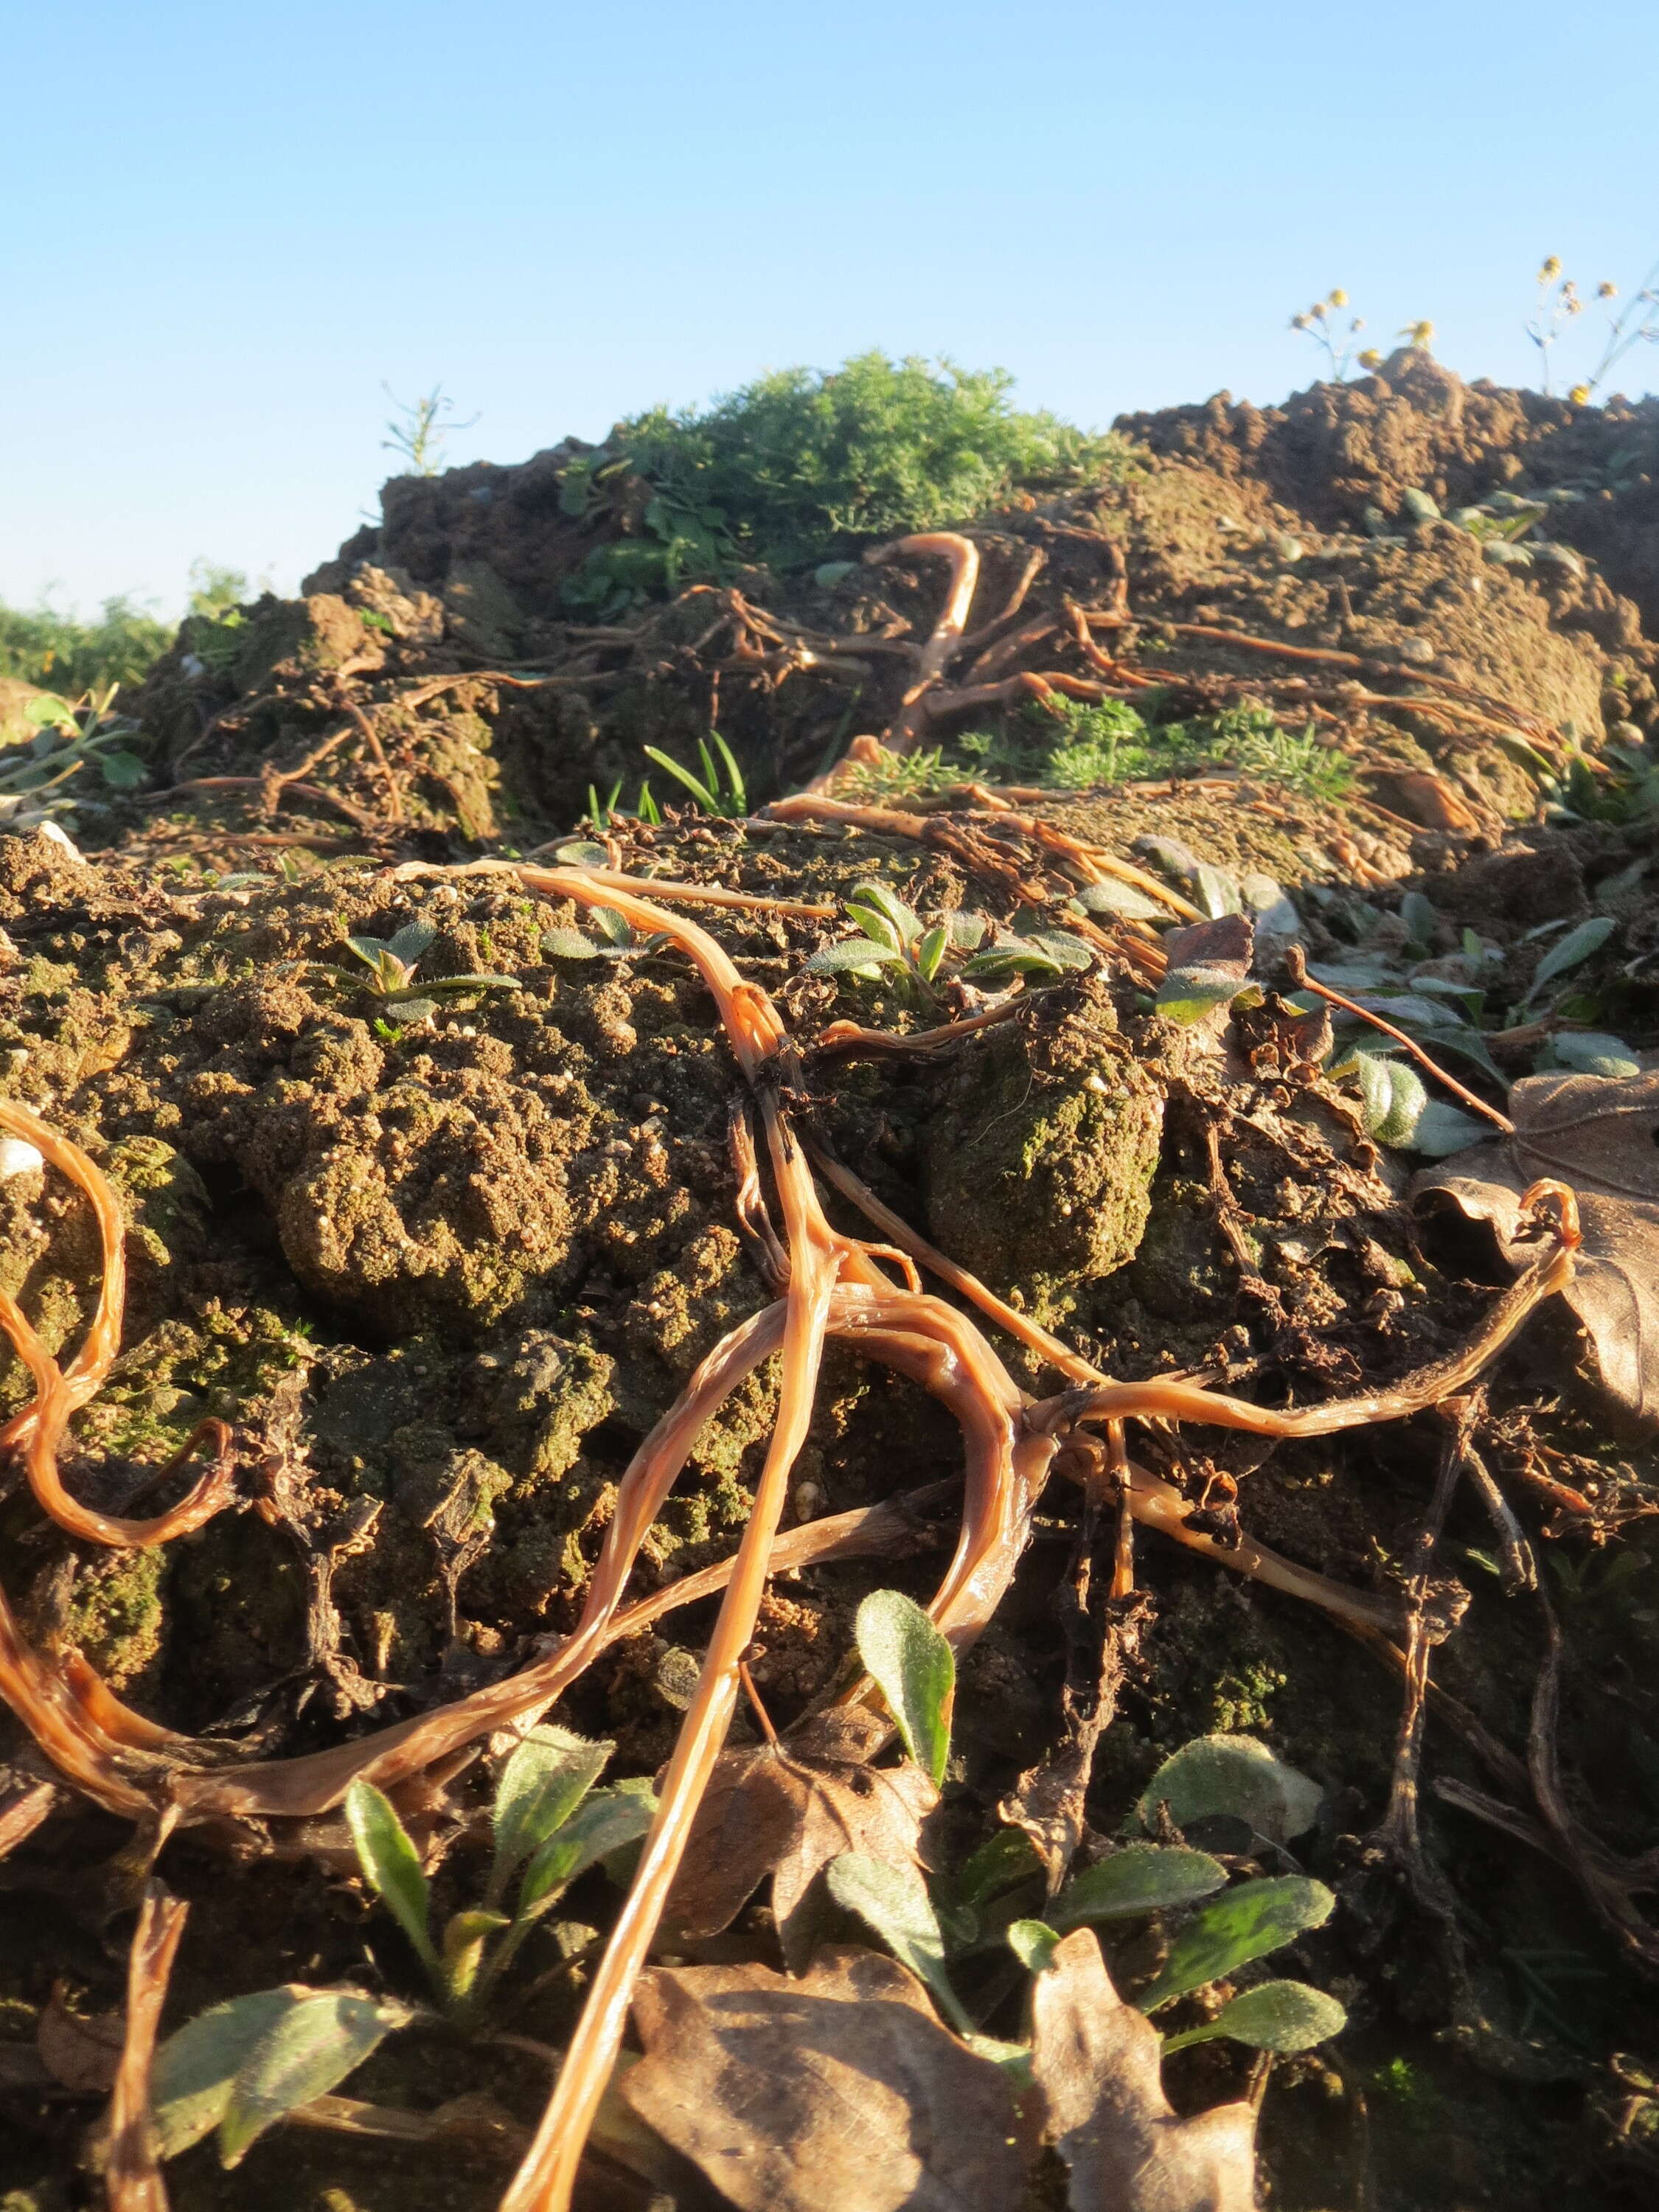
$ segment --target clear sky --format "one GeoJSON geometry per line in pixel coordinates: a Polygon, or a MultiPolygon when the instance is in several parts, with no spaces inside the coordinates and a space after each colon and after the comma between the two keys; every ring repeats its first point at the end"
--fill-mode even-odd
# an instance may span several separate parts
{"type": "MultiPolygon", "coordinates": [[[[1102,426],[1119,410],[1232,392],[1268,401],[1310,380],[1316,362],[1287,317],[1340,283],[1385,347],[1408,319],[1432,317],[1441,356],[1466,374],[1534,378],[1521,326],[1540,256],[1632,287],[1659,252],[1659,9],[1649,0],[1567,7],[1530,0],[1286,0],[1248,8],[1216,0],[3,0],[4,117],[0,136],[0,598],[82,605],[129,590],[176,611],[198,555],[291,586],[355,526],[385,475],[383,380],[406,396],[439,381],[479,423],[452,443],[452,459],[511,460],[659,399],[691,403],[771,366],[827,365],[870,346],[1013,369],[1024,400],[1102,426]]],[[[1626,381],[1659,385],[1659,349],[1642,349],[1626,381]]]]}

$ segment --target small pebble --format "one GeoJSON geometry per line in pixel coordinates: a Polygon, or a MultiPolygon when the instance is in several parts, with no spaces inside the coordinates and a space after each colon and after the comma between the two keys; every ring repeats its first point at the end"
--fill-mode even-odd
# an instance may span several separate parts
{"type": "Polygon", "coordinates": [[[0,1182],[42,1170],[45,1164],[42,1153],[31,1144],[16,1137],[0,1138],[0,1182]]]}

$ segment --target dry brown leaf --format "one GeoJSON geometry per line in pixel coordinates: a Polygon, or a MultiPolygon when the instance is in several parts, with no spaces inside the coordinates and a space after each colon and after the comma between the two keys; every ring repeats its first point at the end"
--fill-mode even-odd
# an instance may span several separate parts
{"type": "Polygon", "coordinates": [[[1509,1107],[1516,1125],[1513,1136],[1460,1153],[1414,1180],[1413,1198],[1443,1192],[1468,1215],[1492,1224],[1506,1260],[1519,1270],[1533,1258],[1533,1249],[1522,1241],[1521,1192],[1540,1177],[1559,1180],[1576,1191],[1583,1240],[1565,1297],[1584,1328],[1607,1394],[1644,1422],[1659,1421],[1659,1069],[1625,1079],[1556,1073],[1524,1079],[1514,1085],[1509,1107]]]}
{"type": "Polygon", "coordinates": [[[1070,2170],[1071,2212],[1255,2212],[1254,2108],[1243,2102],[1221,2106],[1185,2119],[1176,2118],[1162,2088],[1158,2033],[1141,2012],[1116,1996],[1093,1931],[1085,1928],[1064,1938],[1033,1984],[1033,2063],[1036,2083],[1048,2099],[1049,2133],[1070,2170]]]}
{"type": "Polygon", "coordinates": [[[1000,2066],[967,2050],[939,2024],[918,1982],[890,1958],[850,1946],[824,1950],[799,1982],[759,1966],[653,1970],[642,1978],[633,2013],[646,2057],[621,2080],[621,2094],[651,2129],[697,2166],[743,2212],[1018,2212],[1024,2186],[1012,2095],[1000,2066]]]}
{"type": "Polygon", "coordinates": [[[55,2082],[77,2094],[104,2094],[114,2083],[125,2039],[125,2017],[120,2011],[85,2016],[70,2011],[62,1984],[55,1986],[37,2024],[35,2047],[55,2082]]]}
{"type": "Polygon", "coordinates": [[[813,1718],[781,1742],[724,1753],[714,1768],[666,1909],[665,1924],[684,1937],[707,1937],[725,1929],[769,1874],[774,1915],[788,1962],[800,1966],[810,1946],[809,1915],[801,1910],[821,1869],[844,1852],[859,1852],[891,1864],[921,1864],[921,1827],[939,1797],[930,1778],[910,1761],[894,1767],[872,1768],[868,1759],[891,1734],[888,1723],[862,1708],[840,1708],[813,1718]]]}

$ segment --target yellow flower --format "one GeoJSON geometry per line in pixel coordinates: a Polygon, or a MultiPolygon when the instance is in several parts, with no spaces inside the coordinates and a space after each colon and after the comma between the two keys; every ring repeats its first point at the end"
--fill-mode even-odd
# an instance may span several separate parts
{"type": "Polygon", "coordinates": [[[1618,287],[1609,281],[1602,281],[1597,287],[1596,297],[1602,299],[1610,299],[1618,296],[1618,287]]]}
{"type": "Polygon", "coordinates": [[[1431,320],[1421,319],[1410,325],[1405,326],[1396,334],[1407,337],[1413,347],[1427,349],[1435,334],[1435,327],[1431,320]]]}
{"type": "Polygon", "coordinates": [[[1591,396],[1591,387],[1586,384],[1581,383],[1572,387],[1568,395],[1570,401],[1575,404],[1581,405],[1588,404],[1591,396]]]}
{"type": "Polygon", "coordinates": [[[1376,348],[1370,348],[1361,352],[1357,358],[1361,365],[1370,370],[1376,370],[1382,365],[1383,356],[1376,348]]]}
{"type": "Polygon", "coordinates": [[[1545,259],[1540,269],[1538,281],[1541,284],[1552,282],[1560,274],[1561,264],[1559,257],[1552,255],[1545,259]]]}
{"type": "Polygon", "coordinates": [[[1349,304],[1349,296],[1344,289],[1337,288],[1333,289],[1328,297],[1328,304],[1338,308],[1344,308],[1349,304]]]}

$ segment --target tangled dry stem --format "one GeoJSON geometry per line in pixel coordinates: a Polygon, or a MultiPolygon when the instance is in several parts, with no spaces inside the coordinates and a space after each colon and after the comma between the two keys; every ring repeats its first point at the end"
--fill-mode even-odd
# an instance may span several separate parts
{"type": "MultiPolygon", "coordinates": [[[[1024,1546],[1032,1509],[1052,1470],[1116,1479],[1128,1515],[1218,1562],[1318,1606],[1371,1641],[1400,1632],[1400,1607],[1316,1574],[1245,1539],[1229,1545],[1188,1526],[1192,1507],[1176,1488],[1127,1459],[1122,1427],[1131,1419],[1227,1425],[1268,1437],[1317,1436],[1412,1413],[1458,1390],[1495,1357],[1534,1307],[1569,1279],[1578,1231],[1571,1194],[1553,1184],[1528,1194],[1540,1227],[1540,1253],[1462,1352],[1389,1390],[1288,1413],[1255,1407],[1182,1379],[1116,1384],[938,1253],[836,1162],[817,1156],[825,1177],[883,1231],[884,1246],[868,1246],[833,1229],[783,1101],[802,1081],[795,1047],[771,1000],[703,930],[659,902],[667,899],[736,904],[740,896],[651,882],[648,898],[620,872],[483,862],[467,872],[507,870],[531,892],[611,908],[684,951],[706,983],[758,1112],[782,1233],[773,1228],[750,1138],[738,1134],[739,1217],[780,1297],[716,1346],[641,1445],[623,1479],[577,1628],[555,1653],[523,1673],[358,1741],[299,1759],[240,1765],[149,1722],[118,1700],[80,1656],[36,1653],[0,1598],[0,1690],[61,1775],[101,1805],[153,1826],[273,1819],[301,1823],[330,1811],[359,1774],[388,1790],[446,1772],[485,1734],[543,1712],[617,1637],[674,1606],[723,1587],[723,1601],[635,1881],[605,1951],[544,2118],[503,2202],[502,2212],[562,2212],[622,2039],[629,2002],[732,1711],[769,1573],[787,1562],[837,1556],[890,1540],[905,1517],[882,1508],[779,1537],[789,1474],[808,1429],[825,1340],[833,1335],[921,1385],[947,1406],[963,1431],[965,1482],[957,1545],[930,1611],[953,1644],[969,1644],[995,1613],[1024,1546]],[[640,1549],[700,1429],[743,1379],[774,1353],[782,1361],[779,1407],[748,1526],[735,1560],[625,1609],[621,1601],[640,1549]],[[915,1261],[1070,1378],[1072,1388],[1038,1402],[1020,1389],[969,1314],[913,1286],[915,1261]],[[896,1288],[875,1261],[890,1249],[908,1278],[896,1288]]],[[[88,1196],[103,1238],[104,1279],[84,1342],[62,1370],[9,1300],[0,1321],[34,1378],[36,1396],[0,1436],[21,1452],[41,1506],[71,1533],[105,1545],[150,1544],[201,1524],[228,1496],[227,1453],[181,1503],[149,1522],[119,1522],[74,1504],[58,1480],[55,1457],[70,1414],[97,1390],[119,1341],[123,1288],[119,1201],[88,1157],[24,1109],[0,1101],[0,1127],[24,1137],[88,1196]]]]}

